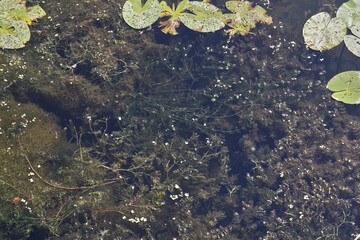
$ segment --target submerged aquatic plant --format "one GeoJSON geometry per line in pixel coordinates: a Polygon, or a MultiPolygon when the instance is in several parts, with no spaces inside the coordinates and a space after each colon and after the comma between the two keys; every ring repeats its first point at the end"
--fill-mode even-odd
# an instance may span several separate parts
{"type": "Polygon", "coordinates": [[[45,11],[38,5],[30,7],[25,7],[26,1],[12,0],[1,0],[0,7],[0,48],[16,49],[21,48],[25,46],[24,44],[30,40],[30,31],[27,25],[31,25],[33,21],[46,15],[45,11]]]}
{"type": "MultiPolygon", "coordinates": [[[[344,3],[339,7],[335,18],[331,18],[329,13],[323,12],[317,14],[308,19],[303,28],[303,36],[306,44],[310,49],[321,51],[330,49],[338,45],[343,41],[350,52],[359,57],[360,57],[360,0],[351,0],[344,3]],[[351,31],[352,35],[346,33],[348,28],[351,31]]],[[[333,77],[328,84],[328,88],[336,92],[331,96],[335,99],[349,104],[360,104],[360,95],[358,87],[360,86],[360,79],[359,72],[353,71],[341,73],[333,77]]]]}
{"type": "Polygon", "coordinates": [[[203,32],[214,32],[223,28],[227,25],[232,29],[226,31],[231,37],[237,33],[244,35],[248,33],[254,28],[257,22],[263,22],[268,24],[272,24],[272,18],[266,14],[266,10],[259,6],[252,7],[252,3],[247,1],[230,1],[226,2],[226,7],[233,13],[227,14],[223,14],[220,9],[210,3],[195,1],[184,0],[179,3],[176,8],[174,4],[170,8],[164,0],[160,4],[155,0],[149,0],[142,6],[140,0],[129,0],[124,4],[123,13],[123,18],[128,25],[136,29],[146,28],[153,24],[159,18],[168,17],[166,21],[161,21],[159,27],[162,28],[162,32],[174,35],[178,34],[176,30],[180,25],[181,21],[187,27],[194,31],[203,32]]]}

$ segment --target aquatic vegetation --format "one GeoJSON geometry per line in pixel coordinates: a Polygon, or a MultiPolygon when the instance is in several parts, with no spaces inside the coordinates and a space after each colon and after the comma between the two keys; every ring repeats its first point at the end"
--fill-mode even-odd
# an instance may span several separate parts
{"type": "Polygon", "coordinates": [[[156,0],[148,0],[143,6],[141,0],[129,0],[127,1],[126,1],[123,7],[123,17],[126,23],[130,26],[136,29],[140,29],[145,28],[153,24],[159,17],[161,10],[160,3],[156,0]]]}
{"type": "Polygon", "coordinates": [[[322,12],[315,15],[308,19],[303,28],[303,34],[304,40],[307,46],[312,49],[320,51],[330,49],[338,45],[343,41],[347,31],[347,28],[344,21],[340,17],[335,18],[331,18],[330,13],[322,12]]]}
{"type": "Polygon", "coordinates": [[[229,26],[232,29],[226,30],[230,37],[238,33],[242,35],[248,34],[252,28],[254,28],[257,22],[272,24],[272,18],[266,14],[266,10],[259,6],[252,7],[253,3],[246,1],[230,1],[226,2],[226,8],[232,12],[231,14],[224,14],[215,6],[206,2],[191,1],[185,0],[180,2],[177,6],[173,3],[171,8],[164,0],[160,4],[155,0],[149,0],[141,7],[141,1],[129,0],[124,4],[123,13],[123,17],[126,23],[130,26],[137,29],[145,28],[151,25],[159,18],[168,17],[166,21],[161,21],[159,27],[162,28],[162,32],[174,35],[178,34],[176,30],[182,22],[187,27],[192,30],[200,32],[214,32],[225,27],[225,25],[229,26]],[[161,11],[159,11],[159,6],[161,7],[161,11]]]}
{"type": "Polygon", "coordinates": [[[237,33],[244,35],[250,32],[251,28],[255,27],[257,22],[260,22],[270,24],[272,23],[272,18],[266,14],[266,10],[259,6],[252,7],[252,3],[247,1],[226,1],[226,6],[233,14],[224,14],[225,22],[231,29],[225,31],[231,36],[237,33]]]}
{"type": "MultiPolygon", "coordinates": [[[[55,113],[61,121],[44,116],[36,105],[21,104],[22,110],[14,100],[10,107],[1,107],[1,156],[3,167],[0,172],[0,186],[2,225],[9,229],[13,221],[19,228],[19,237],[10,232],[4,238],[22,239],[27,237],[28,231],[42,233],[42,238],[69,240],[76,239],[269,239],[312,239],[331,232],[332,227],[339,229],[339,239],[348,239],[343,235],[358,231],[358,224],[342,224],[342,209],[352,211],[345,221],[355,221],[358,215],[357,160],[360,126],[343,111],[339,114],[341,104],[327,99],[325,104],[314,103],[311,91],[317,94],[325,93],[317,72],[324,64],[310,64],[307,58],[299,58],[298,53],[303,51],[303,47],[292,41],[285,41],[289,35],[286,31],[291,24],[277,24],[253,35],[237,38],[226,38],[221,30],[211,34],[199,34],[190,30],[180,36],[167,38],[165,43],[156,38],[160,30],[148,29],[141,34],[130,29],[119,15],[119,1],[80,1],[64,0],[44,2],[50,16],[40,35],[34,34],[39,44],[23,51],[2,51],[1,60],[4,94],[14,94],[17,101],[36,103],[45,111],[55,113]],[[89,187],[116,178],[116,182],[94,188],[89,187]],[[15,187],[24,186],[24,195],[5,183],[15,187]],[[338,135],[333,135],[335,124],[341,125],[338,135]],[[21,198],[17,204],[12,203],[17,196],[21,198]],[[6,213],[18,213],[15,217],[6,213]],[[47,118],[54,126],[50,127],[47,118]]],[[[299,1],[270,1],[274,10],[281,6],[299,1]]],[[[183,13],[196,14],[187,9],[183,13]]],[[[193,11],[202,12],[203,6],[193,11]]]]}
{"type": "Polygon", "coordinates": [[[189,8],[188,0],[184,0],[179,3],[175,9],[175,4],[173,3],[171,8],[169,7],[165,1],[163,1],[160,3],[162,11],[160,15],[160,18],[165,17],[170,17],[165,21],[160,21],[159,28],[162,28],[162,32],[166,33],[164,34],[171,33],[169,34],[174,35],[178,34],[176,30],[180,25],[181,21],[180,20],[180,15],[181,17],[183,10],[184,12],[188,6],[189,8]]]}
{"type": "MultiPolygon", "coordinates": [[[[359,57],[360,57],[360,1],[356,0],[350,0],[350,1],[343,3],[338,10],[335,18],[331,18],[330,14],[323,12],[317,14],[308,19],[303,28],[303,36],[306,44],[310,49],[321,51],[330,49],[338,45],[343,41],[350,52],[359,57]],[[348,28],[353,35],[346,35],[348,28]]],[[[360,81],[359,73],[354,71],[350,72],[341,73],[333,77],[328,84],[328,88],[333,91],[337,91],[331,96],[335,99],[350,104],[356,104],[360,103],[359,99],[360,95],[358,93],[358,84],[360,81]]]]}
{"type": "Polygon", "coordinates": [[[192,30],[200,32],[214,32],[218,30],[223,28],[225,25],[222,20],[223,15],[220,10],[215,6],[209,3],[193,1],[188,1],[186,9],[188,12],[183,12],[179,17],[182,23],[187,27],[192,30]]]}
{"type": "Polygon", "coordinates": [[[327,85],[327,89],[336,92],[332,94],[332,97],[337,100],[349,104],[359,104],[360,102],[360,72],[358,71],[347,71],[338,74],[331,79],[330,80],[327,85]]]}
{"type": "Polygon", "coordinates": [[[0,48],[4,48],[13,49],[21,48],[25,46],[24,44],[30,40],[30,31],[27,25],[31,25],[33,20],[34,21],[46,15],[45,11],[38,5],[30,7],[25,7],[26,1],[12,0],[2,0],[0,4],[0,48]]]}

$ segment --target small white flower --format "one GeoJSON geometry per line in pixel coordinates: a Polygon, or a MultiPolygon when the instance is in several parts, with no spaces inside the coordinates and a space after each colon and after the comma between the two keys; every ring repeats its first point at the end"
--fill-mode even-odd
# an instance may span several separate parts
{"type": "Polygon", "coordinates": [[[173,201],[174,200],[178,199],[178,195],[170,195],[170,197],[173,201]]]}

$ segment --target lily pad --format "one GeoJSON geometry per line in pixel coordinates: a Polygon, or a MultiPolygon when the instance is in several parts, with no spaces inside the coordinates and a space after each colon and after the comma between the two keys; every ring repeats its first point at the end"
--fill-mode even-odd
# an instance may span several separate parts
{"type": "Polygon", "coordinates": [[[0,48],[15,49],[21,48],[25,46],[24,43],[28,42],[30,39],[30,31],[27,25],[24,21],[22,21],[11,19],[0,19],[0,48]]]}
{"type": "Polygon", "coordinates": [[[360,57],[360,38],[356,37],[358,36],[350,35],[346,35],[344,39],[345,44],[350,52],[351,52],[355,55],[359,57],[360,57]]]}
{"type": "Polygon", "coordinates": [[[330,80],[327,85],[327,89],[336,92],[332,94],[332,97],[337,100],[349,104],[359,104],[360,102],[360,72],[358,71],[347,71],[338,74],[331,79],[330,80]]]}
{"type": "Polygon", "coordinates": [[[30,7],[26,7],[26,1],[14,0],[0,0],[0,48],[4,48],[13,49],[21,48],[25,46],[24,44],[29,41],[30,37],[30,31],[27,25],[30,25],[33,21],[46,15],[45,11],[38,5],[30,7]]]}
{"type": "Polygon", "coordinates": [[[31,25],[33,20],[34,21],[46,15],[45,11],[38,5],[37,5],[30,7],[25,7],[26,1],[22,1],[24,2],[18,2],[18,3],[15,7],[11,9],[7,16],[7,18],[11,18],[24,21],[26,24],[31,25]]]}
{"type": "Polygon", "coordinates": [[[193,1],[189,3],[189,7],[186,9],[191,12],[184,13],[179,17],[182,23],[187,27],[195,31],[202,32],[214,32],[220,29],[225,27],[225,24],[220,19],[222,15],[221,11],[215,6],[209,3],[193,1]]]}
{"type": "Polygon", "coordinates": [[[1,0],[0,3],[0,14],[6,13],[6,14],[10,12],[11,9],[15,8],[18,3],[22,1],[16,0],[1,0]]]}
{"type": "Polygon", "coordinates": [[[344,21],[339,17],[331,18],[329,14],[325,12],[321,12],[313,16],[307,20],[303,28],[303,35],[305,42],[307,46],[314,50],[321,50],[319,51],[330,49],[340,44],[343,40],[345,36],[347,31],[347,27],[344,21]]]}
{"type": "Polygon", "coordinates": [[[257,5],[255,7],[251,7],[253,3],[246,1],[226,1],[226,6],[233,14],[223,14],[223,20],[228,26],[232,28],[226,31],[230,36],[232,36],[237,33],[244,35],[249,33],[251,29],[255,27],[257,22],[261,22],[269,24],[273,23],[272,22],[272,18],[266,14],[266,10],[263,8],[257,5]]]}
{"type": "Polygon", "coordinates": [[[339,8],[337,12],[336,16],[342,18],[343,20],[346,24],[349,29],[352,25],[353,27],[353,20],[360,17],[360,1],[358,0],[350,0],[350,1],[343,3],[339,8]]]}
{"type": "Polygon", "coordinates": [[[129,0],[127,1],[126,1],[123,7],[123,12],[122,10],[123,17],[126,23],[133,28],[138,29],[146,28],[147,27],[153,24],[160,17],[161,9],[160,5],[158,1],[159,0],[148,0],[143,6],[141,0],[129,0]]]}
{"type": "Polygon", "coordinates": [[[353,20],[352,25],[350,28],[351,32],[355,35],[359,37],[360,37],[360,15],[359,17],[353,20]]]}

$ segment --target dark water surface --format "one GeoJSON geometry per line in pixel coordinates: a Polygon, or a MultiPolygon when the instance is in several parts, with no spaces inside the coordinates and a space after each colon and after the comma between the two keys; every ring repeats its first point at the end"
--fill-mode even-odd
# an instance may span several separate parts
{"type": "MultiPolygon", "coordinates": [[[[31,40],[24,49],[0,51],[0,137],[0,239],[196,239],[355,239],[359,232],[360,206],[360,141],[359,108],[332,100],[325,84],[337,71],[359,70],[359,60],[346,51],[339,60],[342,45],[322,54],[305,48],[302,37],[302,27],[307,19],[318,12],[326,11],[332,14],[344,1],[322,0],[315,1],[261,0],[253,2],[265,8],[274,21],[271,25],[260,24],[247,35],[229,38],[222,30],[212,33],[198,33],[180,26],[177,36],[164,35],[155,25],[145,30],[133,30],[122,19],[120,10],[125,1],[114,0],[64,1],[29,1],[30,5],[39,4],[48,14],[31,27],[31,40]]],[[[211,2],[225,12],[224,1],[211,2]]]]}

